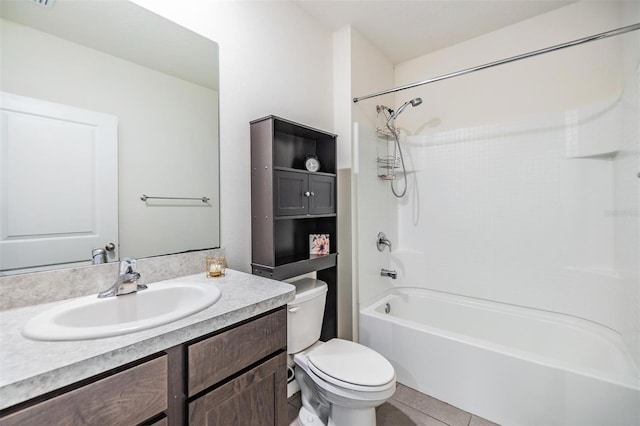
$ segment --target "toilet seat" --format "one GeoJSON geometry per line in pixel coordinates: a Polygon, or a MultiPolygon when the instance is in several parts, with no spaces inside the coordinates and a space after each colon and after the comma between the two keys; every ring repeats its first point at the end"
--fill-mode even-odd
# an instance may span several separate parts
{"type": "Polygon", "coordinates": [[[391,385],[395,386],[395,371],[392,365],[382,356],[368,347],[353,342],[340,339],[332,339],[307,354],[309,369],[319,377],[326,381],[342,388],[365,392],[376,392],[387,389],[391,385]]]}

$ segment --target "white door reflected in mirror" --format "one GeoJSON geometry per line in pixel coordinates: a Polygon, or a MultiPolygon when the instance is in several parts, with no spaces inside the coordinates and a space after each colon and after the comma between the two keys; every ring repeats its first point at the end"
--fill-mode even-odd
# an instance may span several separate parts
{"type": "MultiPolygon", "coordinates": [[[[2,127],[0,162],[1,166],[0,181],[0,208],[3,213],[0,223],[0,269],[12,271],[44,265],[59,264],[73,265],[85,261],[93,247],[102,247],[118,238],[118,162],[117,117],[93,111],[7,93],[0,92],[2,127]]],[[[113,255],[117,257],[117,242],[113,255]]]]}

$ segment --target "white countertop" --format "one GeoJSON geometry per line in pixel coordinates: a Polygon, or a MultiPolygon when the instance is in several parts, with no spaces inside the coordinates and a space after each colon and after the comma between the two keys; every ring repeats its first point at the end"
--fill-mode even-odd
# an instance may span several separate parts
{"type": "Polygon", "coordinates": [[[167,324],[134,333],[99,339],[63,342],[46,342],[30,340],[22,336],[21,330],[26,321],[49,308],[65,303],[72,299],[4,311],[0,311],[0,409],[4,409],[37,396],[90,377],[226,327],[286,304],[295,297],[295,287],[289,284],[227,269],[226,277],[206,278],[203,273],[159,282],[188,281],[209,283],[217,286],[221,291],[221,298],[210,307],[190,316],[167,324]]]}

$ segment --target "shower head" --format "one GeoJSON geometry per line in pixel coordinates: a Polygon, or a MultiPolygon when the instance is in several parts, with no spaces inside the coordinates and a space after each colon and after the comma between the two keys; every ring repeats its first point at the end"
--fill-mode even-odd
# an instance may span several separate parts
{"type": "Polygon", "coordinates": [[[403,111],[408,105],[412,105],[410,106],[415,107],[422,103],[422,99],[418,97],[406,102],[398,108],[398,110],[391,114],[389,120],[394,119],[396,119],[403,111]]]}

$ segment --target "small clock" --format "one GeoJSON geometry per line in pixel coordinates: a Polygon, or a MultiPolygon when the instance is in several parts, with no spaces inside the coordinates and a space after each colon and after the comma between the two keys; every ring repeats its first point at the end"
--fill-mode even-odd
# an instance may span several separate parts
{"type": "Polygon", "coordinates": [[[305,160],[304,164],[306,169],[311,172],[317,172],[320,168],[320,163],[317,156],[315,155],[308,155],[305,160]]]}

